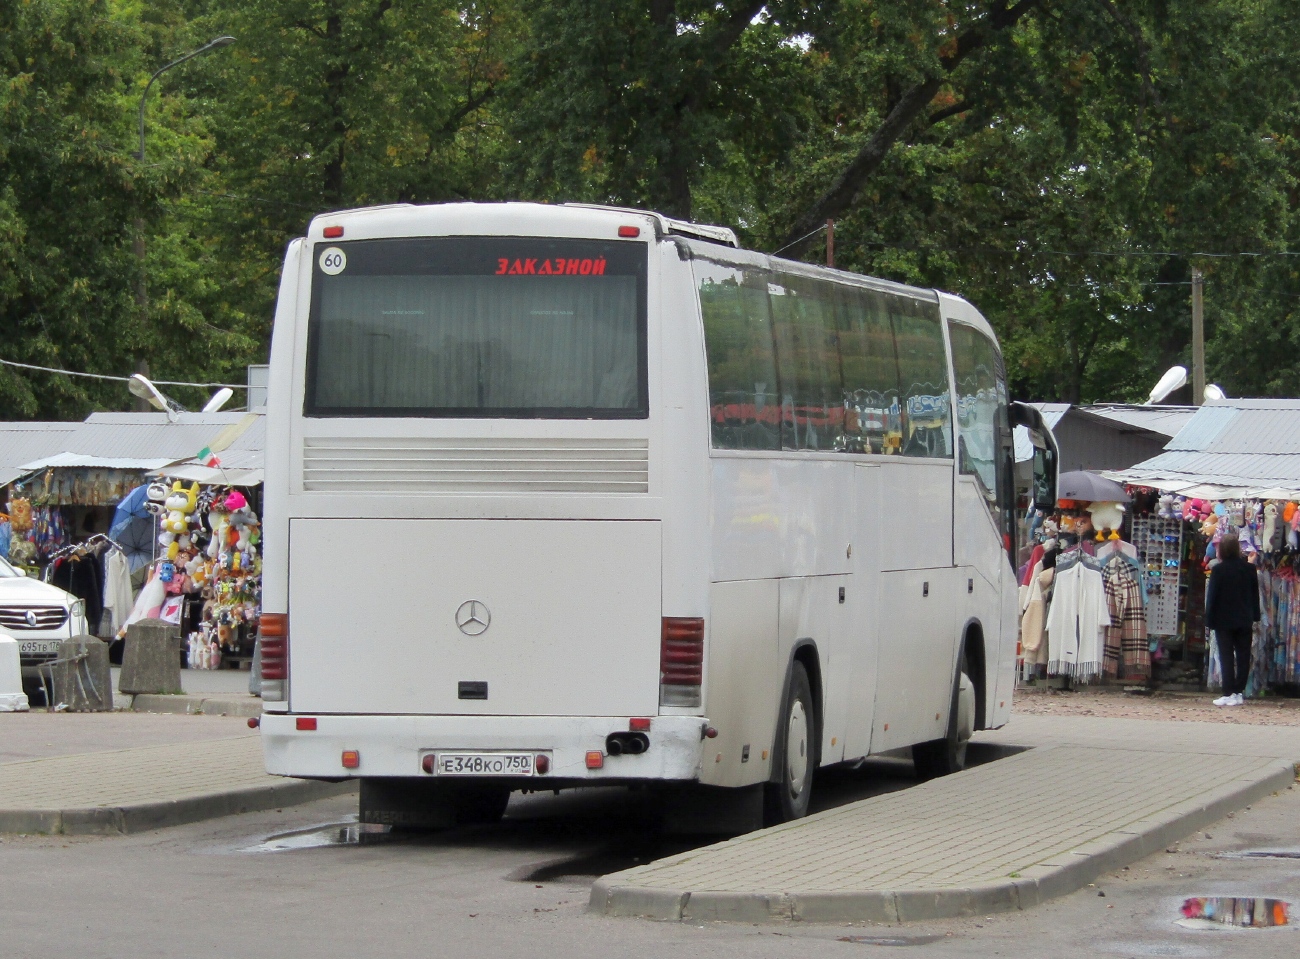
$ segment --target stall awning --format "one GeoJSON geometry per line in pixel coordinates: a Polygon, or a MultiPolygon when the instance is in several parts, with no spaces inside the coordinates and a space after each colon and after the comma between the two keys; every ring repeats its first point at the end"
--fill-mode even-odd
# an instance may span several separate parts
{"type": "Polygon", "coordinates": [[[20,475],[26,475],[50,468],[92,468],[144,472],[155,470],[171,461],[165,458],[108,457],[77,453],[63,452],[39,458],[16,467],[20,475]]]}
{"type": "Polygon", "coordinates": [[[164,476],[185,482],[197,482],[202,485],[217,485],[247,487],[260,485],[263,481],[264,473],[263,469],[226,469],[209,467],[196,463],[186,463],[156,470],[153,475],[164,476]]]}

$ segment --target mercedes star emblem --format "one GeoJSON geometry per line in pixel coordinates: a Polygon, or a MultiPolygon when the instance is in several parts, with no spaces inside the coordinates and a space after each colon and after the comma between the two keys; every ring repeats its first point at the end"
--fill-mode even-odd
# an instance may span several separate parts
{"type": "Polygon", "coordinates": [[[488,629],[491,621],[491,614],[485,604],[476,600],[470,600],[463,603],[456,612],[455,618],[456,624],[463,633],[470,636],[480,635],[488,629]]]}
{"type": "Polygon", "coordinates": [[[30,628],[36,628],[38,623],[37,616],[34,610],[28,610],[25,614],[25,620],[30,628]]]}

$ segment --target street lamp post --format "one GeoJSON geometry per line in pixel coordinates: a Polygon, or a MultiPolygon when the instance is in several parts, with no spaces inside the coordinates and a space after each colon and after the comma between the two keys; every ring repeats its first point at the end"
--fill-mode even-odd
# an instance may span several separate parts
{"type": "MultiPolygon", "coordinates": [[[[201,47],[163,66],[152,74],[140,99],[138,113],[139,148],[136,154],[137,159],[143,163],[145,156],[145,114],[146,100],[150,89],[159,76],[168,70],[195,57],[236,41],[233,36],[219,36],[201,47]]],[[[144,222],[143,218],[136,218],[136,234],[133,245],[135,254],[139,262],[139,267],[136,294],[137,304],[142,320],[147,319],[147,288],[146,284],[144,222]]]]}
{"type": "Polygon", "coordinates": [[[139,105],[139,148],[136,155],[142,162],[145,158],[145,114],[146,98],[153,83],[163,73],[178,65],[212,50],[235,42],[235,38],[231,36],[221,36],[212,40],[203,46],[165,65],[152,74],[141,97],[139,105]]]}

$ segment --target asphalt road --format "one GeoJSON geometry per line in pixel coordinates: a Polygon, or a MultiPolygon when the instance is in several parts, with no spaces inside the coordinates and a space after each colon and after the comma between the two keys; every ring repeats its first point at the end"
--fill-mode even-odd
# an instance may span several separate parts
{"type": "MultiPolygon", "coordinates": [[[[647,838],[642,799],[619,789],[514,798],[503,824],[416,838],[358,834],[349,797],[126,837],[6,837],[0,840],[0,957],[91,959],[158,957],[440,957],[787,957],[871,955],[903,945],[908,955],[946,957],[1222,956],[1289,959],[1300,951],[1296,929],[1191,931],[1174,924],[1183,898],[1198,895],[1272,896],[1300,905],[1300,859],[1217,858],[1227,852],[1300,849],[1300,790],[1292,788],[1220,823],[1209,832],[1035,911],[904,926],[683,924],[597,917],[584,913],[593,876],[683,848],[647,838]]],[[[834,803],[912,784],[907,763],[884,761],[822,782],[822,802],[834,803]]],[[[1051,815],[1051,810],[1025,810],[1025,816],[1051,815]]]]}

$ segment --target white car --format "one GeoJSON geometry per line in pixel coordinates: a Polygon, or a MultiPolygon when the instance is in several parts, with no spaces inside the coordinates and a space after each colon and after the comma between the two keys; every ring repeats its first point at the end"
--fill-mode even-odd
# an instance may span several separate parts
{"type": "Polygon", "coordinates": [[[39,665],[55,658],[61,641],[87,633],[84,602],[64,590],[29,576],[0,558],[0,631],[18,641],[23,679],[39,679],[39,665]]]}

